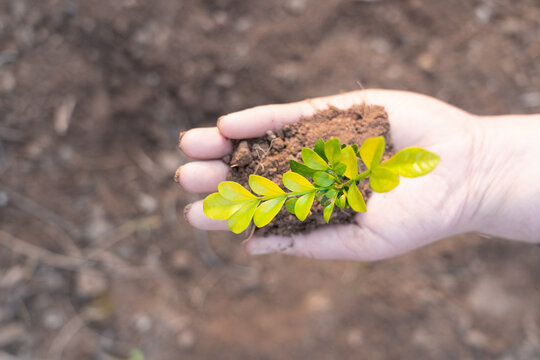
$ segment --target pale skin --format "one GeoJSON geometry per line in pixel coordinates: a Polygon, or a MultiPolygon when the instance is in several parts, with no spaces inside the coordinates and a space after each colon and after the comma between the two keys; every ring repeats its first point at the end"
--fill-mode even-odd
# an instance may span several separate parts
{"type": "MultiPolygon", "coordinates": [[[[323,259],[344,259],[370,261],[393,257],[441,239],[465,232],[478,232],[499,237],[533,243],[540,242],[540,128],[540,115],[477,116],[430,97],[408,92],[384,90],[364,90],[287,104],[260,106],[220,117],[217,127],[192,129],[182,137],[180,145],[185,154],[197,160],[181,167],[177,173],[177,179],[185,190],[196,193],[216,192],[218,183],[225,180],[229,168],[219,159],[232,151],[231,139],[241,139],[262,136],[268,130],[276,130],[289,123],[332,105],[344,109],[360,103],[383,105],[387,110],[391,127],[390,134],[397,150],[410,146],[419,146],[440,155],[441,161],[437,168],[426,176],[418,178],[401,178],[400,185],[389,193],[381,194],[374,193],[367,201],[367,212],[357,214],[354,224],[326,226],[307,234],[295,234],[290,237],[274,236],[263,238],[254,237],[245,242],[245,249],[252,254],[266,254],[274,252],[323,259]]],[[[186,217],[190,225],[207,230],[228,230],[226,222],[209,219],[202,211],[202,200],[187,206],[186,217]]]]}

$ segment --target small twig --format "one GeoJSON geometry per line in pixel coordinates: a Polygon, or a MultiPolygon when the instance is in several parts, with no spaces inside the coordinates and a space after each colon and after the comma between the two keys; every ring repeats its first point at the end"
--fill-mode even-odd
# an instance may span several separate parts
{"type": "Polygon", "coordinates": [[[152,178],[159,181],[165,176],[163,169],[156,164],[145,152],[139,149],[135,155],[134,160],[139,167],[147,174],[152,178]]]}
{"type": "Polygon", "coordinates": [[[50,251],[29,243],[16,237],[13,235],[2,230],[0,230],[0,244],[8,248],[14,252],[24,255],[30,258],[39,260],[48,265],[59,268],[70,270],[78,269],[82,266],[89,265],[89,261],[85,259],[68,256],[54,253],[50,251]]]}
{"type": "Polygon", "coordinates": [[[269,146],[267,150],[265,151],[257,144],[255,144],[253,148],[256,150],[257,150],[257,154],[259,158],[259,162],[256,167],[253,173],[256,174],[260,166],[262,166],[262,170],[264,171],[264,167],[263,163],[264,159],[268,154],[272,148],[275,139],[276,138],[272,139],[269,146]],[[258,151],[262,151],[262,157],[261,155],[258,151]]]}
{"type": "Polygon", "coordinates": [[[48,351],[48,360],[58,360],[62,359],[62,355],[69,343],[78,332],[86,326],[85,322],[79,314],[75,314],[60,330],[52,341],[48,351]]]}
{"type": "Polygon", "coordinates": [[[29,243],[0,229],[0,244],[14,252],[35,260],[51,267],[74,271],[87,266],[91,266],[97,263],[102,264],[116,273],[128,277],[139,278],[148,277],[142,273],[146,270],[145,267],[139,267],[131,266],[113,254],[106,251],[100,252],[96,252],[92,259],[86,258],[80,258],[58,254],[29,243]]]}
{"type": "Polygon", "coordinates": [[[77,226],[64,218],[27,197],[12,190],[7,188],[0,187],[0,191],[6,192],[13,203],[22,210],[25,211],[46,222],[52,224],[65,231],[69,235],[74,238],[78,238],[81,236],[81,232],[77,226]]]}
{"type": "Polygon", "coordinates": [[[156,216],[150,216],[135,220],[128,221],[121,225],[111,233],[103,239],[95,242],[100,245],[96,248],[90,250],[86,255],[87,258],[94,259],[105,251],[124,239],[130,236],[141,228],[149,227],[147,228],[157,228],[161,226],[162,220],[160,216],[154,215],[156,216]]]}

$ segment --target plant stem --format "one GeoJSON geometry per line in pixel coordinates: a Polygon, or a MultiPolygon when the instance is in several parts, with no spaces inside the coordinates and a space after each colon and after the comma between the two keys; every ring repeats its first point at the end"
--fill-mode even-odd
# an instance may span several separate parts
{"type": "Polygon", "coordinates": [[[257,198],[259,201],[263,201],[270,200],[282,197],[284,196],[289,197],[295,197],[304,195],[309,193],[323,190],[327,190],[333,187],[331,186],[327,186],[329,187],[316,187],[313,189],[307,191],[299,192],[293,192],[273,195],[257,198]]]}

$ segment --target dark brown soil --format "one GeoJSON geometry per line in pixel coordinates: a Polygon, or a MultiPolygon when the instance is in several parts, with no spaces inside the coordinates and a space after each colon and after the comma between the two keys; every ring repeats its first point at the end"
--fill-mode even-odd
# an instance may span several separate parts
{"type": "MultiPolygon", "coordinates": [[[[383,107],[374,105],[356,105],[348,109],[344,110],[333,107],[320,111],[309,117],[303,118],[298,122],[289,124],[275,133],[270,131],[263,137],[235,142],[235,146],[232,155],[224,159],[231,167],[228,179],[247,186],[249,175],[254,174],[260,175],[280,184],[283,173],[290,171],[289,160],[293,159],[301,162],[301,148],[306,147],[313,148],[316,141],[321,138],[326,141],[333,138],[339,138],[342,144],[355,144],[359,146],[369,137],[384,136],[387,144],[385,154],[385,159],[393,155],[393,145],[389,136],[390,127],[387,114],[383,107]]],[[[311,213],[305,221],[301,222],[283,207],[270,224],[257,230],[258,235],[267,235],[271,234],[288,235],[293,233],[310,231],[326,224],[323,218],[323,206],[314,203],[311,213]]],[[[351,209],[340,210],[336,208],[329,224],[351,223],[354,219],[355,212],[351,209]]],[[[368,179],[360,182],[359,187],[366,201],[371,192],[368,179]]],[[[360,160],[359,164],[361,171],[363,165],[360,160]]]]}

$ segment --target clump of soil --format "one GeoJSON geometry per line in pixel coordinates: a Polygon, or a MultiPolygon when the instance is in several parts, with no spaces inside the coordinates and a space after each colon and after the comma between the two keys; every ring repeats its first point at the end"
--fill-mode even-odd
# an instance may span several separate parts
{"type": "MultiPolygon", "coordinates": [[[[290,158],[301,162],[301,148],[306,147],[313,148],[316,141],[321,138],[326,141],[335,137],[339,138],[341,142],[349,145],[356,144],[360,146],[368,137],[384,136],[387,144],[384,159],[388,158],[394,154],[393,145],[389,136],[390,127],[387,114],[383,107],[363,104],[344,110],[333,107],[317,112],[312,116],[303,118],[297,122],[289,124],[274,133],[269,131],[266,136],[249,140],[235,141],[233,153],[223,160],[231,166],[228,179],[239,183],[247,187],[249,174],[256,174],[267,178],[281,185],[282,174],[290,170],[289,163],[290,158]]],[[[257,236],[270,234],[289,235],[293,233],[310,231],[326,224],[323,218],[323,207],[317,204],[313,206],[310,214],[305,221],[301,222],[283,207],[277,216],[267,226],[257,230],[257,236]]],[[[349,223],[354,221],[355,212],[351,209],[340,210],[336,207],[329,224],[349,223]]],[[[371,191],[369,187],[369,182],[366,178],[358,186],[367,201],[371,191]]],[[[360,160],[359,165],[361,171],[366,170],[360,160]]]]}

